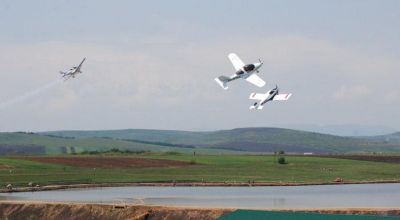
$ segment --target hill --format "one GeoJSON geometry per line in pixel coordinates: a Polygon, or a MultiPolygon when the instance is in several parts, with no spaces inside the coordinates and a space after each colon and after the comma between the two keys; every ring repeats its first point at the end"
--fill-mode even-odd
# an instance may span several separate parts
{"type": "MultiPolygon", "coordinates": [[[[121,150],[140,151],[163,151],[192,152],[194,147],[192,146],[177,145],[164,143],[155,144],[144,141],[120,140],[110,138],[92,137],[82,137],[78,138],[72,137],[65,137],[43,134],[17,132],[15,133],[0,133],[0,155],[15,154],[57,154],[76,153],[84,151],[102,151],[109,150],[113,148],[117,148],[121,150]]],[[[200,151],[212,153],[217,150],[200,149],[200,151]]]]}
{"type": "Polygon", "coordinates": [[[378,142],[388,143],[395,144],[400,144],[400,132],[398,132],[394,133],[385,135],[374,136],[368,137],[364,137],[367,139],[371,141],[378,142]]]}
{"type": "Polygon", "coordinates": [[[115,130],[93,131],[58,131],[41,133],[48,135],[54,135],[62,137],[86,138],[93,137],[103,137],[122,140],[145,141],[156,143],[164,143],[193,146],[200,148],[226,149],[230,150],[250,152],[271,152],[283,150],[283,151],[297,153],[311,152],[316,153],[349,153],[372,152],[400,152],[400,143],[387,142],[365,137],[344,137],[289,129],[275,128],[237,128],[237,129],[206,132],[178,131],[174,130],[155,130],[137,129],[115,130]]]}

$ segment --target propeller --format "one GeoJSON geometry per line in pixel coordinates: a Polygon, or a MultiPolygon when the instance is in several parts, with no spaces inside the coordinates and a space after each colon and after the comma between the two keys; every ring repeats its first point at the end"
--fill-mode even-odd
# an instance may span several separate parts
{"type": "Polygon", "coordinates": [[[262,61],[259,57],[259,61],[262,65],[264,63],[262,61]]]}

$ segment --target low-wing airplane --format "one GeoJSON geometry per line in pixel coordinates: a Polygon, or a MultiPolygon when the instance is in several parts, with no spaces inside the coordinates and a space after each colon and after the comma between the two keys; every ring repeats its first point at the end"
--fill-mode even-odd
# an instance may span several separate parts
{"type": "Polygon", "coordinates": [[[62,79],[63,77],[66,81],[67,80],[72,77],[73,78],[75,78],[75,75],[79,73],[82,73],[81,68],[83,63],[86,59],[85,57],[77,67],[73,67],[69,70],[65,72],[60,71],[60,74],[62,74],[62,79]]]}
{"type": "Polygon", "coordinates": [[[243,78],[249,82],[259,87],[263,87],[266,83],[258,76],[254,73],[257,72],[258,74],[260,68],[263,64],[261,60],[260,59],[258,63],[249,64],[245,65],[241,59],[234,53],[230,53],[228,56],[229,59],[232,63],[236,71],[235,74],[230,77],[224,76],[223,75],[216,78],[215,77],[215,81],[224,89],[227,90],[228,88],[227,83],[231,81],[235,80],[239,78],[243,78]]]}
{"type": "Polygon", "coordinates": [[[256,109],[260,110],[264,107],[262,106],[269,101],[286,101],[290,98],[292,94],[291,93],[287,94],[279,94],[279,90],[277,86],[274,89],[270,90],[266,93],[265,94],[261,93],[251,93],[249,99],[257,100],[261,101],[257,103],[257,102],[250,106],[250,109],[256,109]]]}

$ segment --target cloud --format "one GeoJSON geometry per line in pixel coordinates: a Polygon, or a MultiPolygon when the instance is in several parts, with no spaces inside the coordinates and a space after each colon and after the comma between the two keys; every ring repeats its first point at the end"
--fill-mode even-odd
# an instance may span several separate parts
{"type": "Polygon", "coordinates": [[[352,86],[343,86],[338,89],[334,94],[333,97],[336,99],[346,99],[348,100],[362,98],[366,97],[371,94],[371,91],[365,86],[359,85],[356,85],[352,86]]]}
{"type": "Polygon", "coordinates": [[[385,102],[386,101],[392,103],[398,103],[400,99],[400,91],[398,90],[392,90],[390,91],[384,95],[385,102]]]}

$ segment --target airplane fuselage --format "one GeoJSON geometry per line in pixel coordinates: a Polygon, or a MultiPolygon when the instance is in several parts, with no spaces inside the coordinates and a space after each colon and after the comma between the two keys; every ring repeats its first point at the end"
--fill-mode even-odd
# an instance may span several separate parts
{"type": "Polygon", "coordinates": [[[259,101],[261,102],[255,102],[252,108],[254,108],[261,107],[261,109],[263,105],[268,102],[273,100],[275,96],[279,94],[279,90],[277,87],[273,89],[268,91],[269,92],[265,93],[267,95],[265,99],[261,100],[259,101]]]}
{"type": "Polygon", "coordinates": [[[63,78],[66,80],[70,78],[70,77],[75,78],[75,75],[81,73],[81,68],[83,63],[86,59],[85,57],[78,66],[73,67],[67,71],[66,72],[62,72],[61,70],[60,74],[61,73],[63,78]]]}
{"type": "Polygon", "coordinates": [[[262,65],[262,63],[255,63],[251,64],[248,64],[244,66],[242,68],[235,72],[235,73],[231,78],[231,80],[237,79],[241,77],[244,78],[245,78],[250,75],[254,73],[254,72],[258,72],[258,69],[260,69],[262,65]]]}
{"type": "Polygon", "coordinates": [[[261,88],[262,87],[266,84],[255,72],[259,73],[259,70],[263,64],[261,60],[258,61],[260,62],[255,63],[245,64],[236,54],[232,53],[231,52],[228,56],[229,59],[233,65],[235,71],[233,75],[229,76],[220,75],[220,76],[214,79],[223,89],[227,90],[228,88],[227,83],[234,80],[241,78],[261,88]]]}
{"type": "Polygon", "coordinates": [[[267,92],[268,96],[266,99],[260,102],[260,105],[262,105],[269,101],[272,101],[277,94],[279,93],[279,89],[278,88],[274,88],[276,89],[273,89],[267,92]]]}
{"type": "Polygon", "coordinates": [[[82,72],[76,69],[72,69],[70,70],[69,70],[63,74],[63,78],[64,77],[68,76],[75,77],[76,73],[77,74],[82,72]]]}

